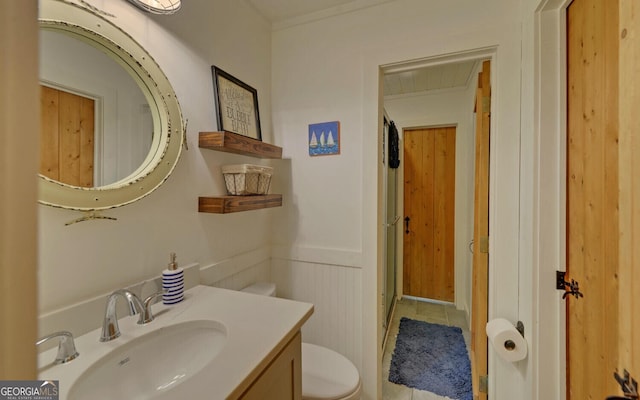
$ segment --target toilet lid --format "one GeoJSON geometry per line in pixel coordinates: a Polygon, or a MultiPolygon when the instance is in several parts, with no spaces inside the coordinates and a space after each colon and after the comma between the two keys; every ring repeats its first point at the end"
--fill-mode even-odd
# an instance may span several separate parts
{"type": "Polygon", "coordinates": [[[359,387],[360,381],[359,374],[355,366],[344,356],[330,349],[323,347],[307,343],[302,343],[302,390],[304,399],[316,399],[321,400],[340,399],[352,393],[359,387]]]}

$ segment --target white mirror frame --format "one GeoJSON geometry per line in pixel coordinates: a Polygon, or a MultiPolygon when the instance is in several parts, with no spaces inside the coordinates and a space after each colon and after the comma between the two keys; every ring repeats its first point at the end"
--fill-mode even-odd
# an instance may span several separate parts
{"type": "Polygon", "coordinates": [[[143,47],[124,31],[92,10],[65,0],[41,0],[39,20],[41,29],[53,29],[67,33],[96,47],[113,57],[114,60],[129,72],[147,98],[153,119],[154,133],[150,152],[143,164],[129,176],[122,180],[109,185],[95,188],[84,188],[64,184],[40,175],[39,180],[39,200],[41,204],[69,209],[87,211],[100,210],[118,207],[134,202],[151,193],[167,179],[173,170],[180,156],[184,135],[185,126],[178,101],[169,81],[153,58],[149,55],[143,47]]]}

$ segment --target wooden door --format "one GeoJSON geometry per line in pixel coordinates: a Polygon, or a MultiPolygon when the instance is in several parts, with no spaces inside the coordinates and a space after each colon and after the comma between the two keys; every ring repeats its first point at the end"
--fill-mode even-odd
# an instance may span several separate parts
{"type": "Polygon", "coordinates": [[[455,187],[455,149],[456,127],[404,130],[404,240],[403,287],[405,295],[451,302],[455,300],[454,259],[455,187]]]}
{"type": "Polygon", "coordinates": [[[41,86],[41,119],[40,142],[40,174],[60,182],[75,186],[86,187],[94,187],[94,100],[67,92],[48,87],[41,86]]]}
{"type": "Polygon", "coordinates": [[[618,0],[574,0],[567,9],[567,242],[567,277],[577,281],[584,298],[567,297],[567,362],[567,400],[600,399],[616,392],[616,383],[611,376],[617,365],[618,333],[618,257],[619,253],[618,190],[618,0]]]}
{"type": "Polygon", "coordinates": [[[37,186],[34,176],[37,172],[37,154],[32,150],[38,147],[38,136],[39,122],[32,116],[38,105],[38,26],[35,22],[38,17],[38,1],[3,2],[0,23],[2,30],[0,37],[0,125],[0,184],[2,192],[0,202],[0,380],[32,380],[38,377],[36,340],[38,331],[38,293],[41,282],[38,278],[38,227],[37,186]]]}
{"type": "Polygon", "coordinates": [[[489,162],[491,93],[490,78],[490,61],[484,61],[478,77],[478,85],[475,105],[476,125],[475,173],[474,196],[474,234],[473,257],[472,288],[471,356],[474,399],[487,399],[487,389],[480,381],[486,382],[486,378],[488,370],[488,340],[485,329],[488,319],[488,256],[489,220],[489,162]]]}
{"type": "MultiPolygon", "coordinates": [[[[640,161],[636,150],[640,147],[640,118],[638,118],[638,106],[640,102],[640,36],[640,4],[635,0],[620,0],[619,41],[619,140],[620,234],[619,283],[619,349],[618,370],[621,374],[627,369],[636,380],[640,379],[640,296],[638,296],[638,285],[640,280],[640,214],[637,210],[640,206],[640,161]]],[[[608,394],[623,394],[620,390],[608,394]]]]}

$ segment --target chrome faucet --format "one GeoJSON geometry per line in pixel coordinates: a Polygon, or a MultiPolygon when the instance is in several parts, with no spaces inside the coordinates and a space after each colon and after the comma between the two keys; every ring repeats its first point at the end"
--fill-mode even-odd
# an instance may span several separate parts
{"type": "Polygon", "coordinates": [[[80,355],[76,350],[73,337],[71,333],[67,331],[59,331],[46,336],[41,338],[36,341],[36,346],[40,345],[52,339],[60,338],[58,346],[58,352],[54,362],[56,364],[62,364],[70,361],[74,359],[80,355]]]}
{"type": "Polygon", "coordinates": [[[115,339],[120,336],[120,332],[116,312],[117,297],[122,296],[127,300],[130,315],[139,314],[138,324],[146,324],[154,319],[150,307],[153,300],[164,293],[158,292],[151,295],[142,302],[133,292],[124,289],[114,291],[108,298],[105,310],[105,314],[100,342],[106,342],[115,339]]]}
{"type": "Polygon", "coordinates": [[[137,312],[142,316],[143,305],[139,298],[133,293],[128,290],[122,289],[113,292],[108,298],[105,310],[105,314],[100,342],[104,342],[112,340],[120,336],[120,332],[116,312],[116,308],[117,298],[120,296],[124,297],[127,301],[129,308],[129,314],[134,316],[137,312]]]}

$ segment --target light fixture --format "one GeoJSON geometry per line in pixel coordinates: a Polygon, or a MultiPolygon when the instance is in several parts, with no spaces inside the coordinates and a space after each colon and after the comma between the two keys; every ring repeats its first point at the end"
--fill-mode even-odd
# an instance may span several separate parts
{"type": "Polygon", "coordinates": [[[146,11],[156,14],[161,14],[165,15],[172,14],[176,12],[180,9],[181,5],[181,0],[128,0],[132,3],[138,7],[146,11]]]}

